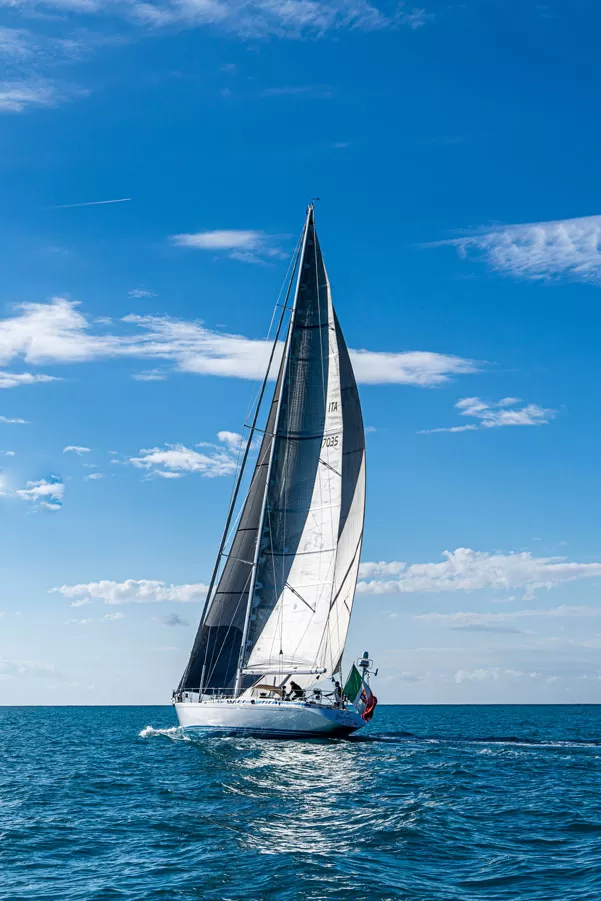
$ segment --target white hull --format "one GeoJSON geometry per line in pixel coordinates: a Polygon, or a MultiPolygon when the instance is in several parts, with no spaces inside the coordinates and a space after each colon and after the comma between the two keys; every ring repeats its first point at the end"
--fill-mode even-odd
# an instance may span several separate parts
{"type": "Polygon", "coordinates": [[[301,737],[342,736],[350,734],[366,725],[363,719],[354,711],[296,701],[222,699],[197,702],[179,702],[174,704],[180,725],[188,732],[218,731],[224,733],[237,733],[275,737],[301,737]]]}

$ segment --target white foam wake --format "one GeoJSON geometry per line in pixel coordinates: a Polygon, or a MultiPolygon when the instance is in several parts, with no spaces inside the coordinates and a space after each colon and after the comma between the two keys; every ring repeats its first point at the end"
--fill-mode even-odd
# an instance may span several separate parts
{"type": "Polygon", "coordinates": [[[149,725],[143,728],[139,733],[139,737],[145,738],[159,736],[163,736],[175,740],[181,740],[190,741],[189,737],[185,735],[181,727],[173,727],[161,729],[157,729],[149,725]]]}

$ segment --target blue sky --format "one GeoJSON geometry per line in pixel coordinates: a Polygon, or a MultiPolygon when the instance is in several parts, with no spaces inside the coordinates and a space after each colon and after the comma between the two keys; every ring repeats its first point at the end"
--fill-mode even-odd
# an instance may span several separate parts
{"type": "Polygon", "coordinates": [[[355,362],[368,431],[368,507],[361,579],[348,646],[348,661],[368,647],[380,667],[376,693],[386,702],[597,702],[601,687],[601,558],[598,520],[600,423],[598,394],[601,203],[596,196],[599,131],[597,108],[599,11],[592,2],[371,5],[360,0],[155,0],[13,0],[0,3],[0,452],[0,703],[162,703],[185,665],[231,490],[237,443],[264,351],[263,341],[309,199],[319,195],[317,222],[339,316],[355,362]]]}

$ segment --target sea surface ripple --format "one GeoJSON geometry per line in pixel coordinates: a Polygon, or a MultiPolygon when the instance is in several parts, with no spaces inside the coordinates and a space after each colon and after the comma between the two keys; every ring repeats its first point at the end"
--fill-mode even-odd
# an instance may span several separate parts
{"type": "Polygon", "coordinates": [[[597,901],[601,896],[601,706],[380,707],[366,732],[351,740],[284,741],[216,736],[189,740],[177,727],[169,707],[0,708],[0,898],[45,901],[130,901],[162,899],[217,901],[295,901],[307,899],[462,901],[469,899],[519,899],[523,901],[597,901]]]}

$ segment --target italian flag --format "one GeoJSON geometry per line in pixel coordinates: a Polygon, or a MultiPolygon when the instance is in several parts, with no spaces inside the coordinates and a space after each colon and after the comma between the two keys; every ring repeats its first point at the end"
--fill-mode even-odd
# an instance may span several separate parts
{"type": "Polygon", "coordinates": [[[355,664],[353,665],[344,687],[344,694],[356,708],[363,719],[367,722],[372,718],[374,709],[377,703],[377,699],[355,664]]]}

